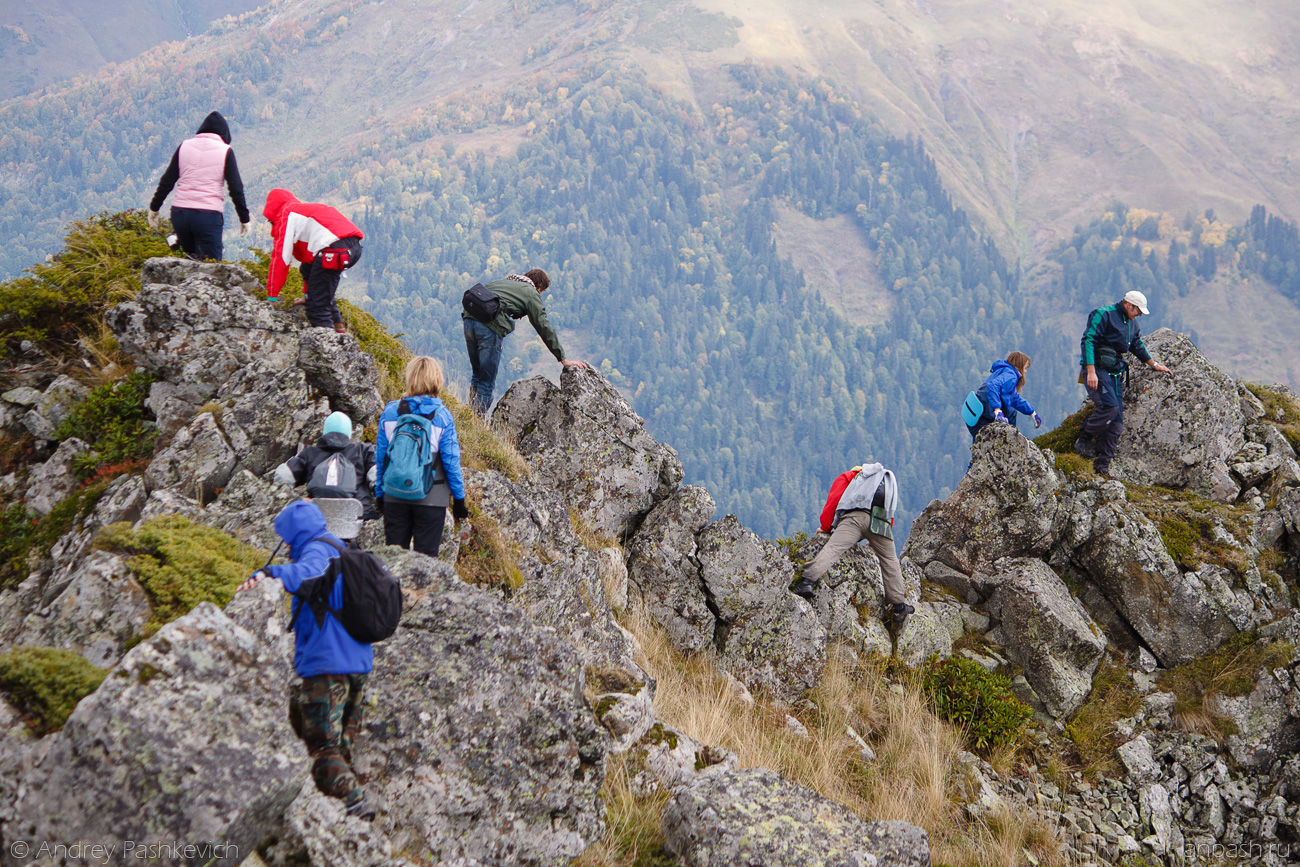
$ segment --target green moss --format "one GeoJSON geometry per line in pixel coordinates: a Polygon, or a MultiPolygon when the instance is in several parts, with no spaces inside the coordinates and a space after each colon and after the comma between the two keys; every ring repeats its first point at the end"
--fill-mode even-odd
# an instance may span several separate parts
{"type": "Polygon", "coordinates": [[[678,743],[678,739],[676,733],[667,729],[660,723],[656,722],[654,726],[648,731],[643,740],[655,745],[666,745],[669,750],[676,750],[678,743]]]}
{"type": "Polygon", "coordinates": [[[584,671],[586,681],[589,686],[598,693],[622,693],[635,695],[643,685],[634,680],[629,673],[621,669],[597,669],[588,665],[584,671]]]}
{"type": "Polygon", "coordinates": [[[74,467],[81,478],[97,475],[115,475],[151,456],[158,434],[156,427],[150,423],[153,414],[144,406],[153,378],[143,373],[132,373],[115,382],[98,387],[66,416],[55,434],[60,441],[76,437],[88,443],[93,451],[75,458],[74,467]]]}
{"type": "Polygon", "coordinates": [[[1253,691],[1259,676],[1264,670],[1288,665],[1294,650],[1291,644],[1260,637],[1255,631],[1237,633],[1212,652],[1162,673],[1160,680],[1161,687],[1176,696],[1174,714],[1188,726],[1203,728],[1198,722],[1208,722],[1211,730],[1222,738],[1233,732],[1230,721],[1211,713],[1208,702],[1213,696],[1242,697],[1253,691]]]}
{"type": "Polygon", "coordinates": [[[593,707],[593,711],[597,719],[601,719],[618,704],[618,699],[613,696],[607,695],[600,698],[593,707]]]}
{"type": "Polygon", "coordinates": [[[96,543],[101,547],[133,554],[127,564],[150,597],[153,614],[143,633],[152,634],[167,623],[187,613],[200,602],[208,601],[223,607],[233,596],[236,588],[254,571],[264,565],[267,555],[265,551],[242,544],[222,531],[193,522],[180,515],[167,515],[149,521],[137,531],[125,522],[111,525],[102,531],[96,543]]]}
{"type": "Polygon", "coordinates": [[[31,728],[40,735],[61,729],[79,701],[99,687],[109,670],[96,667],[74,652],[58,648],[23,646],[0,657],[0,690],[7,694],[11,702],[27,716],[31,728]]]}
{"type": "Polygon", "coordinates": [[[1115,721],[1132,716],[1141,708],[1141,701],[1126,667],[1108,658],[1098,668],[1092,679],[1092,688],[1085,702],[1074,715],[1067,727],[1066,733],[1078,754],[1084,773],[1094,778],[1099,775],[1112,776],[1121,773],[1114,756],[1114,750],[1118,745],[1115,739],[1115,721]]]}
{"type": "Polygon", "coordinates": [[[1296,451],[1300,452],[1300,403],[1289,393],[1253,383],[1247,383],[1246,387],[1264,404],[1266,411],[1264,421],[1276,427],[1296,451]]]}
{"type": "Polygon", "coordinates": [[[1069,454],[1074,454],[1074,444],[1080,435],[1083,425],[1093,411],[1093,405],[1089,402],[1077,412],[1069,416],[1054,430],[1040,435],[1032,440],[1036,445],[1042,448],[1050,449],[1058,455],[1069,454]]]}
{"type": "Polygon", "coordinates": [[[1219,526],[1241,544],[1248,541],[1250,533],[1250,515],[1241,508],[1216,502],[1189,491],[1145,486],[1128,486],[1128,500],[1146,515],[1158,527],[1167,551],[1183,570],[1196,570],[1206,562],[1225,565],[1243,579],[1251,565],[1243,550],[1222,540],[1218,531],[1219,526]]]}
{"type": "Polygon", "coordinates": [[[142,684],[147,683],[156,677],[162,674],[162,670],[148,663],[141,665],[137,672],[137,682],[142,684]]]}
{"type": "Polygon", "coordinates": [[[1076,454],[1072,452],[1054,452],[1056,468],[1069,478],[1074,479],[1081,478],[1093,474],[1093,469],[1091,461],[1076,454]]]}
{"type": "Polygon", "coordinates": [[[1004,675],[990,672],[974,661],[959,657],[933,659],[923,668],[921,684],[937,716],[964,728],[966,741],[973,748],[986,754],[1002,746],[1015,742],[1032,717],[1032,710],[1012,694],[1010,679],[1004,675]]]}
{"type": "Polygon", "coordinates": [[[110,480],[99,480],[84,486],[60,502],[46,516],[38,516],[17,505],[8,507],[3,514],[0,530],[11,532],[0,545],[0,554],[5,558],[0,566],[0,589],[15,586],[27,576],[29,559],[34,552],[46,558],[60,538],[74,527],[76,523],[90,513],[108,486],[110,480]]]}
{"type": "Polygon", "coordinates": [[[0,284],[0,309],[6,313],[0,321],[0,338],[12,344],[26,338],[57,354],[72,352],[78,339],[101,328],[103,313],[117,303],[134,298],[141,287],[139,270],[148,258],[173,256],[162,235],[149,229],[144,211],[134,210],[114,214],[103,213],[84,221],[74,222],[64,240],[64,248],[49,261],[32,266],[20,276],[0,284]]]}

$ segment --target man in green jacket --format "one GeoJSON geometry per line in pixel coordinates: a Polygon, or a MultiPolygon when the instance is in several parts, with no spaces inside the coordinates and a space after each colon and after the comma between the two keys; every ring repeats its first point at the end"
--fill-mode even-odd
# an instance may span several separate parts
{"type": "Polygon", "coordinates": [[[527,317],[546,346],[564,367],[588,367],[584,362],[566,358],[557,334],[548,321],[542,295],[550,285],[549,277],[543,269],[532,269],[522,275],[512,274],[488,284],[486,288],[496,295],[500,302],[499,312],[490,322],[481,322],[466,312],[462,313],[464,331],[472,374],[470,402],[473,409],[482,417],[491,405],[504,340],[515,328],[514,320],[527,317]]]}

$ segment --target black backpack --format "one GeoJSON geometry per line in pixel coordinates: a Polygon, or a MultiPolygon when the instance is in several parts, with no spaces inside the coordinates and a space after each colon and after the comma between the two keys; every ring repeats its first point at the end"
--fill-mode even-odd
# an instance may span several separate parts
{"type": "Polygon", "coordinates": [[[481,283],[476,283],[464,293],[462,300],[463,307],[469,316],[485,324],[491,322],[498,314],[500,310],[500,298],[481,283]]]}
{"type": "Polygon", "coordinates": [[[325,573],[320,577],[304,581],[295,596],[310,608],[319,628],[324,625],[326,614],[334,616],[350,636],[359,643],[372,644],[388,639],[397,629],[402,610],[401,586],[375,554],[341,545],[329,539],[320,538],[340,551],[340,556],[332,559],[325,573]],[[343,602],[341,610],[329,607],[329,597],[341,571],[343,582],[343,602]]]}

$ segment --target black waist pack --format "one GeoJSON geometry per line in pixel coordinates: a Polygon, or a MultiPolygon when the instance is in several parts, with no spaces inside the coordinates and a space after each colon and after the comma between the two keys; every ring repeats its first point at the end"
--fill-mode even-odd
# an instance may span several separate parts
{"type": "Polygon", "coordinates": [[[1121,368],[1122,363],[1120,354],[1111,347],[1106,345],[1097,345],[1094,349],[1094,363],[1095,367],[1108,372],[1115,371],[1121,368]]]}
{"type": "Polygon", "coordinates": [[[462,300],[463,308],[469,316],[483,323],[488,323],[495,319],[500,310],[500,298],[481,283],[476,283],[464,293],[462,300]]]}

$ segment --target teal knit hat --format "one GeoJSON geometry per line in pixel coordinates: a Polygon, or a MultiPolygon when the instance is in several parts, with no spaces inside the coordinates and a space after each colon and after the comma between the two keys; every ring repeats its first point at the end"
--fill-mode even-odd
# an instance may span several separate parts
{"type": "Polygon", "coordinates": [[[342,412],[337,411],[330,414],[325,421],[323,427],[322,434],[337,433],[341,433],[350,438],[352,433],[352,423],[348,415],[342,412]]]}

